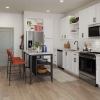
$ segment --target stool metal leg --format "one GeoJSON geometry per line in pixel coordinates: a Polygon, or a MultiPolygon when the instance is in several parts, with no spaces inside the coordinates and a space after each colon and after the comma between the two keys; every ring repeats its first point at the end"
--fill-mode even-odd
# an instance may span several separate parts
{"type": "Polygon", "coordinates": [[[9,85],[10,87],[11,75],[11,64],[10,62],[10,66],[9,77],[9,85]]]}
{"type": "Polygon", "coordinates": [[[23,77],[25,80],[25,85],[26,83],[26,69],[24,64],[23,67],[23,77]]]}
{"type": "Polygon", "coordinates": [[[8,77],[9,72],[8,74],[9,66],[10,60],[9,62],[9,58],[8,56],[7,67],[7,79],[8,77]]]}

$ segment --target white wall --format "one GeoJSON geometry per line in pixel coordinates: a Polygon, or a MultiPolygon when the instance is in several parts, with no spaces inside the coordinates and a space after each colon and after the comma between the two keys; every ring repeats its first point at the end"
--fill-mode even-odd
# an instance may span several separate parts
{"type": "Polygon", "coordinates": [[[0,13],[0,27],[9,27],[14,28],[14,56],[21,56],[21,49],[20,51],[19,46],[21,42],[21,38],[19,37],[23,34],[22,27],[22,15],[21,14],[7,13],[0,13]]]}
{"type": "MultiPolygon", "coordinates": [[[[25,19],[28,18],[32,18],[43,19],[47,19],[45,18],[50,19],[48,18],[53,19],[53,27],[54,41],[54,46],[56,42],[57,39],[58,41],[59,36],[58,38],[59,32],[59,19],[65,16],[64,14],[59,14],[49,13],[35,12],[28,11],[24,11],[24,15],[23,13],[24,17],[24,21],[25,23],[25,19]]],[[[26,41],[24,41],[24,45],[26,45],[26,41]]],[[[26,33],[26,30],[24,29],[24,33],[26,33]]],[[[26,26],[24,22],[24,27],[25,29],[25,27],[26,26]]]]}

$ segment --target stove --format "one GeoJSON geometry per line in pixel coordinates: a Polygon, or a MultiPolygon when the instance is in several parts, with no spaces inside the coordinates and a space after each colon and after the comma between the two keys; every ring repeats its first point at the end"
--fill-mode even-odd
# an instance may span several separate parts
{"type": "Polygon", "coordinates": [[[95,86],[97,86],[96,81],[96,55],[99,54],[100,54],[100,52],[80,52],[79,55],[79,77],[85,81],[95,86]]]}

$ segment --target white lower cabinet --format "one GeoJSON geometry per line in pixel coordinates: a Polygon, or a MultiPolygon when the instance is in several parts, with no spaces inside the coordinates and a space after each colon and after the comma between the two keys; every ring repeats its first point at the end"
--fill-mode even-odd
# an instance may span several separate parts
{"type": "Polygon", "coordinates": [[[63,51],[63,68],[69,72],[75,75],[79,76],[79,53],[78,53],[71,51],[63,51]]]}
{"type": "Polygon", "coordinates": [[[97,55],[96,58],[96,85],[97,83],[100,87],[100,55],[97,55]]]}
{"type": "Polygon", "coordinates": [[[79,76],[79,53],[73,53],[72,62],[72,73],[78,76],[79,76]]]}
{"type": "Polygon", "coordinates": [[[63,67],[66,71],[67,69],[67,51],[63,51],[63,61],[62,59],[63,63],[63,67]]]}
{"type": "Polygon", "coordinates": [[[73,52],[72,51],[68,51],[67,54],[67,70],[70,72],[72,72],[72,58],[73,52]]]}
{"type": "Polygon", "coordinates": [[[57,65],[57,49],[53,49],[53,64],[57,65]]]}

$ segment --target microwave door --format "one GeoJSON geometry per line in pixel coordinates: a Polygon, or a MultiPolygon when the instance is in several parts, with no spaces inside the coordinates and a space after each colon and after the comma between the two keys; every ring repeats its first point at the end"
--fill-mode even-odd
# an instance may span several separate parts
{"type": "Polygon", "coordinates": [[[92,26],[94,27],[89,27],[89,37],[100,36],[100,26],[92,26]]]}

